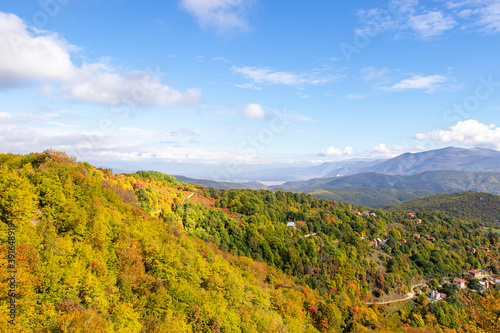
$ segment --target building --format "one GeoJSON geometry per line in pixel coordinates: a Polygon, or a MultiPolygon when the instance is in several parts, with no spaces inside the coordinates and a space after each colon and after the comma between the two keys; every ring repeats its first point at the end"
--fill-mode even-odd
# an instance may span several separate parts
{"type": "Polygon", "coordinates": [[[458,278],[456,278],[453,280],[453,284],[458,286],[461,289],[465,289],[465,285],[466,281],[462,279],[458,278]]]}
{"type": "Polygon", "coordinates": [[[414,234],[415,239],[416,238],[420,238],[422,236],[419,234],[414,234]]]}
{"type": "Polygon", "coordinates": [[[296,223],[294,222],[288,222],[287,225],[287,227],[291,227],[296,228],[296,223]]]}
{"type": "Polygon", "coordinates": [[[432,290],[430,298],[437,301],[442,299],[446,299],[447,297],[447,295],[443,293],[440,293],[436,290],[432,290]]]}
{"type": "Polygon", "coordinates": [[[353,214],[362,215],[359,211],[355,210],[356,211],[352,211],[353,214]]]}
{"type": "Polygon", "coordinates": [[[468,271],[469,275],[472,278],[470,279],[476,278],[480,278],[482,275],[481,271],[476,269],[472,270],[470,270],[468,271]]]}
{"type": "Polygon", "coordinates": [[[304,221],[298,221],[298,222],[300,226],[303,226],[307,223],[304,221]]]}

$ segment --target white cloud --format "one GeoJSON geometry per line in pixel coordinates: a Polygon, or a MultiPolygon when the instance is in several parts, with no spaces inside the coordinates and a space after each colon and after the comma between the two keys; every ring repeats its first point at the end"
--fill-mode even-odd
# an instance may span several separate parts
{"type": "Polygon", "coordinates": [[[345,95],[345,98],[348,100],[361,100],[366,98],[366,96],[361,94],[350,93],[350,94],[345,95]]]}
{"type": "Polygon", "coordinates": [[[243,84],[234,84],[235,87],[247,89],[260,90],[262,90],[262,88],[258,86],[257,86],[253,83],[247,83],[243,84]]]}
{"type": "Polygon", "coordinates": [[[452,29],[457,23],[454,19],[449,16],[445,17],[442,12],[431,11],[427,13],[419,15],[411,16],[408,21],[409,26],[417,33],[423,38],[433,37],[441,35],[446,31],[452,29]]]}
{"type": "Polygon", "coordinates": [[[181,0],[180,2],[181,6],[197,19],[199,23],[203,27],[214,27],[220,32],[224,32],[232,30],[241,31],[247,31],[249,28],[247,17],[248,10],[254,2],[254,0],[181,0]]]}
{"type": "Polygon", "coordinates": [[[483,26],[485,31],[492,33],[496,33],[500,32],[500,1],[494,1],[485,8],[482,8],[478,22],[478,24],[483,26]]]}
{"type": "Polygon", "coordinates": [[[182,103],[189,104],[198,102],[201,98],[200,91],[192,89],[182,93],[161,83],[157,74],[146,71],[135,71],[120,73],[104,63],[86,63],[79,67],[74,64],[71,59],[71,54],[76,48],[55,33],[39,32],[31,33],[23,21],[17,15],[0,12],[0,89],[14,88],[38,82],[42,85],[41,92],[52,92],[52,85],[59,85],[64,98],[78,102],[102,104],[108,106],[130,105],[149,106],[165,106],[182,103]]]}
{"type": "Polygon", "coordinates": [[[214,57],[210,60],[216,62],[229,62],[229,60],[227,58],[223,57],[214,57]]]}
{"type": "Polygon", "coordinates": [[[231,71],[235,74],[240,74],[256,83],[275,84],[294,86],[315,85],[322,85],[334,80],[334,77],[326,75],[322,75],[318,72],[316,72],[305,74],[299,74],[292,72],[275,71],[269,68],[263,67],[252,67],[246,66],[244,67],[232,66],[231,71]]]}
{"type": "Polygon", "coordinates": [[[407,152],[412,152],[412,153],[424,151],[426,149],[420,146],[416,147],[400,146],[387,146],[381,142],[380,144],[367,150],[367,151],[362,154],[364,156],[374,158],[381,158],[379,157],[388,158],[392,158],[407,152]]]}
{"type": "Polygon", "coordinates": [[[248,104],[241,112],[242,116],[248,119],[258,119],[263,120],[268,118],[261,105],[260,105],[256,103],[251,103],[253,104],[248,104]]]}
{"type": "Polygon", "coordinates": [[[379,69],[375,67],[371,66],[361,68],[361,72],[365,81],[386,81],[387,79],[386,75],[389,73],[389,69],[386,67],[379,69]]]}
{"type": "Polygon", "coordinates": [[[0,118],[12,118],[12,115],[6,112],[0,112],[0,118]]]}
{"type": "Polygon", "coordinates": [[[382,90],[389,91],[401,91],[413,89],[421,90],[425,90],[427,92],[434,92],[437,88],[442,87],[442,83],[444,83],[447,81],[447,77],[443,75],[431,75],[427,76],[415,75],[408,79],[405,79],[397,83],[392,86],[387,87],[383,87],[382,90]]]}
{"type": "Polygon", "coordinates": [[[358,34],[371,36],[386,32],[393,32],[398,37],[410,34],[418,38],[425,39],[436,38],[453,29],[478,29],[490,33],[500,33],[500,0],[455,0],[441,1],[442,5],[437,2],[426,4],[420,3],[416,0],[394,0],[389,2],[388,8],[374,8],[358,11],[359,27],[355,30],[358,34]]]}
{"type": "Polygon", "coordinates": [[[424,147],[420,146],[415,147],[401,146],[388,146],[384,143],[380,143],[380,144],[362,151],[355,151],[352,147],[348,146],[343,149],[332,146],[322,151],[318,156],[333,157],[343,157],[348,156],[351,158],[375,159],[386,158],[391,158],[395,157],[404,153],[411,152],[411,153],[420,152],[426,150],[424,147]]]}
{"type": "Polygon", "coordinates": [[[472,147],[476,146],[489,148],[500,149],[500,128],[492,124],[488,125],[481,123],[476,120],[470,119],[471,120],[461,121],[455,125],[445,130],[432,131],[427,133],[420,133],[416,135],[416,139],[424,141],[432,141],[437,144],[451,144],[462,145],[472,147]]]}
{"type": "Polygon", "coordinates": [[[322,151],[319,155],[322,156],[346,156],[353,155],[354,152],[352,147],[348,146],[347,145],[344,149],[333,147],[335,146],[330,146],[322,151]]]}

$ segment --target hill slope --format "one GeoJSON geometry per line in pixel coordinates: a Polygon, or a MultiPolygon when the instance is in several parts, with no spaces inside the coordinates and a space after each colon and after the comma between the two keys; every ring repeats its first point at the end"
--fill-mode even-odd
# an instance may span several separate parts
{"type": "Polygon", "coordinates": [[[462,219],[485,222],[498,225],[500,224],[500,196],[487,193],[475,192],[468,191],[468,192],[449,194],[441,194],[418,198],[388,205],[383,207],[384,210],[393,211],[409,211],[409,210],[426,212],[433,211],[440,212],[462,219]]]}
{"type": "Polygon", "coordinates": [[[209,180],[202,179],[198,179],[175,175],[174,177],[180,182],[193,184],[206,187],[218,189],[262,189],[267,187],[257,182],[234,183],[209,180]]]}
{"type": "Polygon", "coordinates": [[[389,308],[369,305],[370,301],[399,301],[426,278],[440,279],[446,275],[457,275],[469,268],[481,268],[485,253],[469,254],[466,248],[498,245],[500,234],[484,236],[475,224],[434,214],[418,213],[422,223],[418,225],[404,213],[388,213],[378,210],[371,214],[360,214],[365,209],[290,192],[256,190],[223,190],[199,188],[158,172],[141,172],[131,175],[113,175],[110,170],[97,169],[86,163],[78,162],[61,153],[48,151],[41,154],[18,155],[0,154],[0,256],[6,259],[11,248],[7,241],[15,242],[15,273],[7,269],[8,260],[0,260],[0,324],[7,332],[213,332],[408,332],[407,323],[415,323],[412,332],[442,332],[444,328],[456,330],[460,321],[468,318],[455,304],[457,296],[450,293],[445,303],[429,304],[423,296],[410,301],[407,309],[386,320],[389,308]],[[8,324],[8,283],[13,273],[17,282],[16,301],[18,311],[15,325],[8,324]],[[376,246],[369,240],[384,239],[376,246]],[[413,237],[416,231],[429,237],[413,237]]]}
{"type": "Polygon", "coordinates": [[[0,289],[0,324],[3,332],[224,332],[300,331],[318,332],[303,306],[307,302],[302,289],[309,294],[308,299],[315,304],[321,300],[316,291],[299,288],[282,272],[247,258],[234,256],[220,251],[214,245],[189,236],[183,231],[182,222],[170,209],[189,187],[175,182],[171,176],[164,177],[161,201],[149,200],[145,182],[137,178],[114,175],[108,170],[98,170],[86,163],[77,163],[61,153],[48,152],[23,156],[0,154],[0,289]],[[7,269],[8,227],[11,222],[15,227],[15,263],[17,317],[15,325],[8,323],[8,284],[12,275],[7,269]],[[156,203],[168,207],[162,220],[143,212],[140,206],[156,203]],[[275,288],[275,284],[281,284],[284,288],[275,288]]]}
{"type": "Polygon", "coordinates": [[[320,178],[303,181],[286,182],[279,187],[290,190],[304,192],[314,195],[321,194],[320,198],[336,199],[355,204],[360,204],[375,207],[379,207],[391,203],[415,198],[421,196],[442,193],[451,193],[467,191],[477,191],[500,194],[500,172],[476,172],[442,171],[430,171],[419,174],[403,176],[372,173],[363,173],[350,176],[330,178],[320,178]]]}

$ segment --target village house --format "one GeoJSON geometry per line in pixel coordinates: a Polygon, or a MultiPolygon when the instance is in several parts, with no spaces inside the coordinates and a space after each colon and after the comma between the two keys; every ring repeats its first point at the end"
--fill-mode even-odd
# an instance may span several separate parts
{"type": "Polygon", "coordinates": [[[436,241],[436,238],[432,237],[429,237],[428,240],[433,242],[436,241]]]}
{"type": "Polygon", "coordinates": [[[296,223],[294,222],[288,222],[287,225],[287,227],[291,227],[296,228],[296,223]]]}
{"type": "Polygon", "coordinates": [[[408,216],[413,217],[411,218],[415,217],[415,214],[414,213],[408,213],[408,216]]]}
{"type": "Polygon", "coordinates": [[[432,290],[431,292],[431,296],[430,298],[437,301],[442,299],[446,299],[447,297],[447,295],[443,293],[440,293],[436,290],[432,290]]]}
{"type": "Polygon", "coordinates": [[[365,211],[364,210],[363,215],[368,215],[371,213],[369,211],[365,211]]]}
{"type": "Polygon", "coordinates": [[[470,270],[468,271],[470,279],[476,278],[477,279],[481,277],[482,276],[482,272],[480,270],[474,269],[475,270],[470,270]]]}
{"type": "Polygon", "coordinates": [[[462,279],[458,278],[456,278],[453,280],[453,284],[458,286],[461,289],[465,289],[465,285],[466,281],[462,279]]]}
{"type": "Polygon", "coordinates": [[[414,234],[415,239],[416,238],[420,238],[422,236],[419,234],[414,234]]]}
{"type": "Polygon", "coordinates": [[[468,252],[475,254],[476,253],[476,249],[472,247],[468,249],[468,252]]]}
{"type": "Polygon", "coordinates": [[[488,280],[483,280],[485,281],[479,281],[479,283],[481,286],[483,291],[484,291],[490,288],[490,285],[488,280]]]}
{"type": "Polygon", "coordinates": [[[351,212],[354,214],[356,214],[361,216],[362,214],[358,211],[356,210],[351,212]]]}
{"type": "Polygon", "coordinates": [[[370,216],[375,218],[378,216],[374,213],[370,213],[370,216]]]}
{"type": "Polygon", "coordinates": [[[298,222],[300,226],[303,226],[307,223],[304,221],[298,221],[298,222]]]}
{"type": "Polygon", "coordinates": [[[486,252],[489,252],[489,248],[487,247],[482,246],[481,249],[486,252]]]}

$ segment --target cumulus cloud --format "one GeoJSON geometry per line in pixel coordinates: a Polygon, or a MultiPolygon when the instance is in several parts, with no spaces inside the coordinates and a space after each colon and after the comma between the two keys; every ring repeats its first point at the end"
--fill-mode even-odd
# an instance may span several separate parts
{"type": "Polygon", "coordinates": [[[202,27],[215,27],[218,31],[223,32],[234,30],[239,31],[247,31],[249,28],[249,24],[247,18],[248,9],[252,6],[255,0],[181,0],[180,3],[183,8],[196,18],[202,27]]]}
{"type": "Polygon", "coordinates": [[[399,91],[415,89],[420,90],[424,90],[427,92],[432,92],[441,87],[443,83],[447,82],[447,77],[443,75],[431,75],[427,76],[415,75],[408,79],[405,79],[397,83],[392,86],[386,87],[381,88],[386,91],[399,91]]]}
{"type": "Polygon", "coordinates": [[[413,153],[423,151],[426,149],[420,146],[416,147],[400,146],[388,146],[381,142],[380,144],[369,149],[361,155],[373,158],[375,157],[392,158],[402,154],[410,152],[413,153]]]}
{"type": "Polygon", "coordinates": [[[413,153],[420,152],[425,150],[425,148],[421,146],[414,147],[404,146],[389,146],[381,142],[380,144],[362,151],[355,151],[352,147],[348,146],[343,149],[332,146],[322,151],[318,156],[333,157],[344,157],[369,159],[392,158],[402,154],[410,152],[413,153]]]}
{"type": "Polygon", "coordinates": [[[495,126],[494,124],[488,125],[481,123],[476,120],[470,119],[471,120],[461,121],[455,125],[445,130],[440,130],[417,134],[416,139],[424,141],[432,141],[437,144],[451,144],[462,145],[470,147],[476,147],[474,146],[497,149],[500,149],[500,128],[495,126]]]}
{"type": "Polygon", "coordinates": [[[108,106],[133,105],[146,106],[165,106],[182,103],[190,104],[198,102],[201,98],[201,92],[193,88],[183,93],[161,83],[157,73],[146,71],[119,72],[112,67],[104,63],[85,63],[78,67],[71,61],[71,52],[77,49],[57,34],[37,31],[31,32],[24,22],[16,15],[0,12],[0,89],[10,89],[31,84],[35,82],[41,83],[44,91],[52,91],[52,85],[56,85],[61,88],[62,96],[69,100],[79,102],[100,104],[108,106]]]}
{"type": "Polygon", "coordinates": [[[270,68],[264,67],[259,67],[243,66],[245,67],[232,66],[231,71],[235,74],[239,74],[251,80],[255,83],[273,84],[294,86],[315,85],[322,85],[334,80],[334,77],[327,75],[323,75],[318,71],[312,73],[300,74],[292,72],[280,71],[276,71],[270,68]]]}
{"type": "Polygon", "coordinates": [[[267,119],[267,116],[261,105],[260,105],[256,103],[251,103],[253,104],[249,104],[241,111],[241,115],[245,118],[250,119],[258,119],[262,120],[267,119]]]}
{"type": "Polygon", "coordinates": [[[322,156],[337,156],[335,157],[342,156],[348,156],[353,155],[354,151],[352,147],[348,146],[347,145],[344,149],[333,147],[335,146],[330,146],[322,151],[319,155],[322,156]]]}

